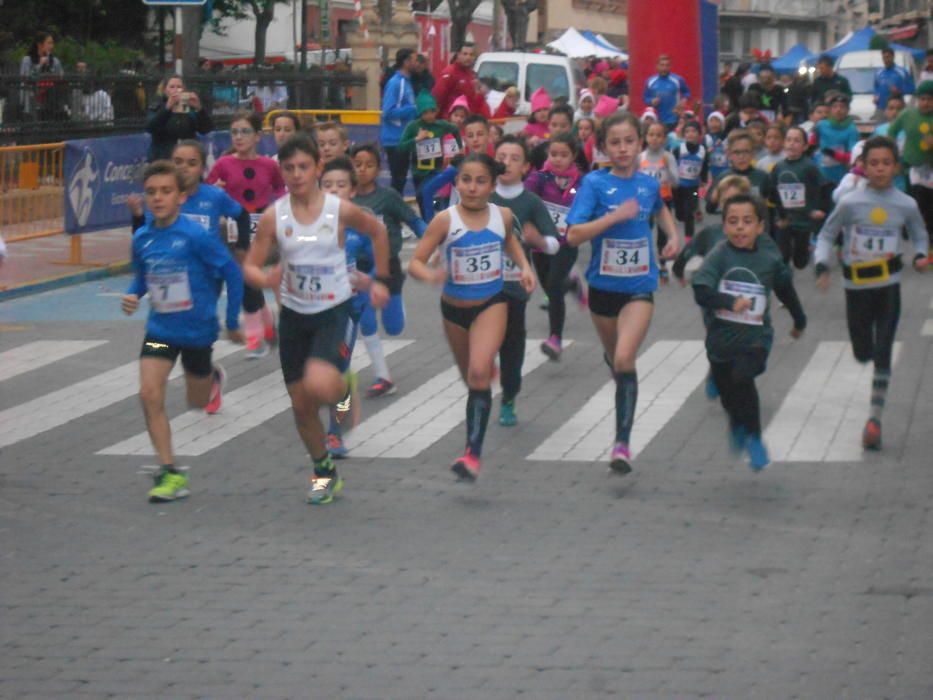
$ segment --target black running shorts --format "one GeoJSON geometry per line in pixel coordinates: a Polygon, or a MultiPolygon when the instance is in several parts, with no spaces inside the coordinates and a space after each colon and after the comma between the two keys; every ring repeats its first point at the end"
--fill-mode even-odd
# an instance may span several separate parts
{"type": "Polygon", "coordinates": [[[212,346],[200,347],[182,347],[161,341],[147,334],[141,348],[140,357],[155,357],[164,359],[174,365],[180,353],[183,370],[188,374],[199,377],[205,377],[212,374],[212,346]]]}
{"type": "Polygon", "coordinates": [[[307,360],[313,358],[325,361],[339,369],[346,366],[350,351],[346,341],[346,337],[352,301],[348,300],[335,307],[313,314],[302,314],[283,306],[280,315],[279,338],[279,352],[285,384],[291,384],[302,379],[307,360]]]}

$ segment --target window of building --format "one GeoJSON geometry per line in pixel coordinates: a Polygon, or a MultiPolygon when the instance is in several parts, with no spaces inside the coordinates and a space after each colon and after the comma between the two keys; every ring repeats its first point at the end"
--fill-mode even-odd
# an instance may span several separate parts
{"type": "Polygon", "coordinates": [[[727,53],[733,53],[734,49],[734,29],[731,27],[721,27],[719,35],[719,46],[720,52],[727,53]]]}

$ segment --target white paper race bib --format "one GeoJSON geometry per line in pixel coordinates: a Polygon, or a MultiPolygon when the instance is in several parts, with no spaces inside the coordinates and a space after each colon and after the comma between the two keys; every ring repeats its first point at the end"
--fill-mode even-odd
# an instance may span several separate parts
{"type": "Polygon", "coordinates": [[[255,237],[258,230],[258,226],[262,213],[250,213],[250,242],[252,243],[255,237]]]}
{"type": "Polygon", "coordinates": [[[146,274],[146,280],[151,306],[157,313],[175,313],[190,310],[193,306],[187,270],[182,270],[176,272],[162,273],[150,272],[146,274]]]}
{"type": "Polygon", "coordinates": [[[897,229],[869,226],[856,226],[853,231],[850,244],[850,255],[852,259],[864,261],[895,256],[899,250],[899,233],[897,229]]]}
{"type": "Polygon", "coordinates": [[[722,279],[719,285],[719,292],[736,298],[743,297],[751,300],[751,306],[748,310],[741,312],[735,312],[730,310],[720,309],[715,312],[718,318],[748,325],[762,325],[767,301],[767,293],[765,287],[761,284],[722,279]]]}
{"type": "Polygon", "coordinates": [[[506,282],[520,282],[521,278],[521,268],[507,256],[504,258],[503,271],[503,280],[506,282]]]}
{"type": "Polygon", "coordinates": [[[607,239],[603,241],[601,254],[600,269],[600,275],[619,277],[629,277],[647,274],[650,268],[650,244],[647,238],[631,240],[607,239]]]}
{"type": "Polygon", "coordinates": [[[727,156],[724,151],[716,150],[711,153],[711,158],[710,162],[713,167],[719,168],[728,166],[727,156]]]}
{"type": "Polygon", "coordinates": [[[211,222],[209,215],[187,213],[183,213],[184,216],[202,226],[206,230],[210,230],[211,222]]]}
{"type": "Polygon", "coordinates": [[[235,244],[239,239],[239,230],[236,221],[231,219],[227,219],[226,224],[227,238],[227,242],[231,244],[235,244]]]}
{"type": "Polygon", "coordinates": [[[909,174],[910,185],[917,186],[933,189],[933,166],[924,165],[922,166],[911,166],[909,174]]]}
{"type": "Polygon", "coordinates": [[[695,180],[699,178],[702,168],[702,164],[699,162],[691,160],[681,160],[678,165],[678,174],[681,179],[690,180],[695,180]]]}
{"type": "Polygon", "coordinates": [[[440,138],[436,137],[432,137],[416,142],[416,156],[419,161],[433,160],[442,156],[443,152],[440,138]]]}
{"type": "Polygon", "coordinates": [[[483,284],[502,277],[502,257],[501,248],[499,242],[472,246],[451,248],[451,276],[454,284],[463,285],[483,284]]]}
{"type": "Polygon", "coordinates": [[[777,186],[782,205],[786,209],[794,209],[806,207],[806,200],[805,185],[801,183],[779,183],[777,186]]]}
{"type": "Polygon", "coordinates": [[[567,232],[567,216],[569,212],[569,207],[559,205],[551,203],[544,203],[556,228],[561,236],[565,236],[567,232]]]}
{"type": "Polygon", "coordinates": [[[443,154],[445,158],[454,158],[460,151],[460,149],[455,138],[451,137],[444,140],[443,145],[443,154]]]}
{"type": "Polygon", "coordinates": [[[299,299],[311,302],[316,301],[330,301],[335,299],[334,289],[336,280],[336,272],[332,266],[320,265],[295,265],[289,264],[285,272],[286,288],[289,294],[299,299]]]}

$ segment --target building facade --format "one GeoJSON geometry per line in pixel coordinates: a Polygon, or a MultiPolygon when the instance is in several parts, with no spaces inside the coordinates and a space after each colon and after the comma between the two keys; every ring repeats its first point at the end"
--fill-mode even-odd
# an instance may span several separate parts
{"type": "Polygon", "coordinates": [[[736,61],[750,60],[753,56],[753,50],[768,51],[776,58],[798,43],[813,52],[818,52],[835,42],[830,20],[835,3],[828,0],[721,0],[719,7],[719,51],[721,60],[736,61]]]}

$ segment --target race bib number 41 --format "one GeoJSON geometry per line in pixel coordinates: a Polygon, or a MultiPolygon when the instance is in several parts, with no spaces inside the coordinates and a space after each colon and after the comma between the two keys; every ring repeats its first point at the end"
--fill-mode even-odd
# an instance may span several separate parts
{"type": "Polygon", "coordinates": [[[600,264],[600,274],[615,277],[629,277],[647,274],[650,268],[650,244],[647,237],[633,240],[607,239],[603,241],[600,264]]]}
{"type": "Polygon", "coordinates": [[[182,270],[177,272],[163,273],[150,272],[146,276],[146,280],[151,306],[157,313],[175,313],[190,310],[193,306],[187,270],[182,270]]]}
{"type": "Polygon", "coordinates": [[[751,305],[748,310],[741,312],[735,312],[730,310],[720,309],[716,311],[716,315],[721,319],[749,325],[762,325],[767,302],[767,293],[765,287],[759,284],[724,279],[720,281],[719,292],[736,298],[740,297],[750,299],[751,305]]]}
{"type": "Polygon", "coordinates": [[[451,276],[454,284],[463,285],[483,284],[502,277],[502,256],[500,243],[489,243],[487,244],[451,249],[451,276]]]}
{"type": "Polygon", "coordinates": [[[870,260],[889,257],[896,255],[899,249],[899,238],[897,229],[867,226],[856,226],[853,232],[850,249],[850,254],[853,259],[862,260],[870,260]]]}

